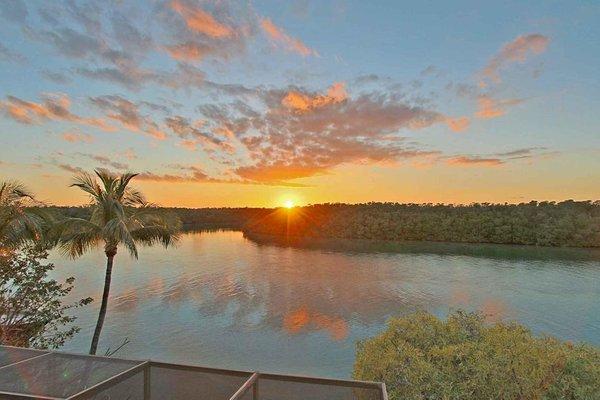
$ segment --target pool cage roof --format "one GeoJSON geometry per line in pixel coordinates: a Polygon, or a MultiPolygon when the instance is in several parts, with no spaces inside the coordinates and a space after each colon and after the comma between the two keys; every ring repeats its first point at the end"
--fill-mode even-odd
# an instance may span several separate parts
{"type": "Polygon", "coordinates": [[[147,360],[143,361],[28,349],[0,345],[0,399],[38,399],[157,400],[313,400],[388,400],[384,383],[330,379],[229,370],[195,366],[171,364],[147,360]]]}

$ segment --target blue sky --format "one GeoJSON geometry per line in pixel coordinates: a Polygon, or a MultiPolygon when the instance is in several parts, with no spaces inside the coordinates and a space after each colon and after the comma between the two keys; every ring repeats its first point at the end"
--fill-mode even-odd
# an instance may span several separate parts
{"type": "Polygon", "coordinates": [[[599,5],[594,2],[469,2],[235,1],[74,1],[54,2],[7,0],[0,5],[0,172],[3,179],[20,179],[49,203],[76,204],[86,200],[66,188],[73,174],[98,168],[139,172],[138,183],[153,200],[166,205],[204,206],[239,205],[277,205],[288,198],[300,203],[338,201],[493,202],[600,198],[599,82],[600,50],[599,5]]]}

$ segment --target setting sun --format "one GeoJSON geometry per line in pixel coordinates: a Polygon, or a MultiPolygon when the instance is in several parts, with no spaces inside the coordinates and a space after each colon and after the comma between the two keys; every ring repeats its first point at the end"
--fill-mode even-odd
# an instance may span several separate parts
{"type": "Polygon", "coordinates": [[[289,199],[284,202],[284,207],[290,209],[294,207],[295,205],[294,201],[289,199]]]}

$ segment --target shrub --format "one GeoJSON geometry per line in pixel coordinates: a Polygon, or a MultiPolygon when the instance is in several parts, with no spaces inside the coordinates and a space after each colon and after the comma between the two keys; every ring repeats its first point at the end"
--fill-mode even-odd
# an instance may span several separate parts
{"type": "Polygon", "coordinates": [[[20,346],[24,347],[53,348],[59,347],[68,339],[78,332],[80,328],[70,325],[76,318],[66,314],[69,309],[82,306],[92,302],[91,298],[83,299],[71,304],[64,304],[62,300],[71,291],[74,278],[68,278],[64,284],[48,278],[48,273],[53,270],[54,265],[50,263],[42,263],[48,256],[47,251],[27,245],[19,250],[3,250],[0,254],[0,344],[20,346]]]}
{"type": "Polygon", "coordinates": [[[354,375],[356,379],[382,381],[386,383],[390,399],[406,400],[429,399],[600,399],[600,350],[587,345],[574,345],[549,337],[536,337],[526,328],[516,323],[485,324],[482,315],[457,311],[443,321],[430,314],[421,313],[390,320],[386,331],[373,338],[359,343],[354,375]]]}

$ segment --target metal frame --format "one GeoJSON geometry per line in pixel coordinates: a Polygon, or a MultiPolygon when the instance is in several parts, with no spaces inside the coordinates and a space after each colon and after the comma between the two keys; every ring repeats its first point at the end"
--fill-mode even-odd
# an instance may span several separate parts
{"type": "MultiPolygon", "coordinates": [[[[65,400],[77,400],[88,399],[115,385],[142,372],[144,385],[143,390],[145,400],[151,400],[150,371],[152,367],[188,371],[196,371],[200,372],[241,377],[248,378],[228,400],[240,400],[252,388],[253,400],[259,400],[259,385],[260,379],[321,385],[353,388],[374,389],[379,391],[379,400],[388,400],[385,383],[366,381],[335,379],[295,375],[286,375],[267,373],[262,373],[255,371],[233,370],[200,366],[167,363],[149,360],[126,359],[98,356],[93,356],[93,358],[105,359],[112,362],[136,362],[139,363],[105,380],[66,398],[58,398],[45,396],[8,392],[0,390],[0,396],[4,395],[16,399],[65,400]]],[[[44,353],[0,367],[0,371],[4,368],[13,366],[52,354],[64,355],[85,358],[92,357],[75,353],[49,351],[44,353]]],[[[21,349],[12,346],[0,346],[0,349],[4,348],[21,349]]]]}

